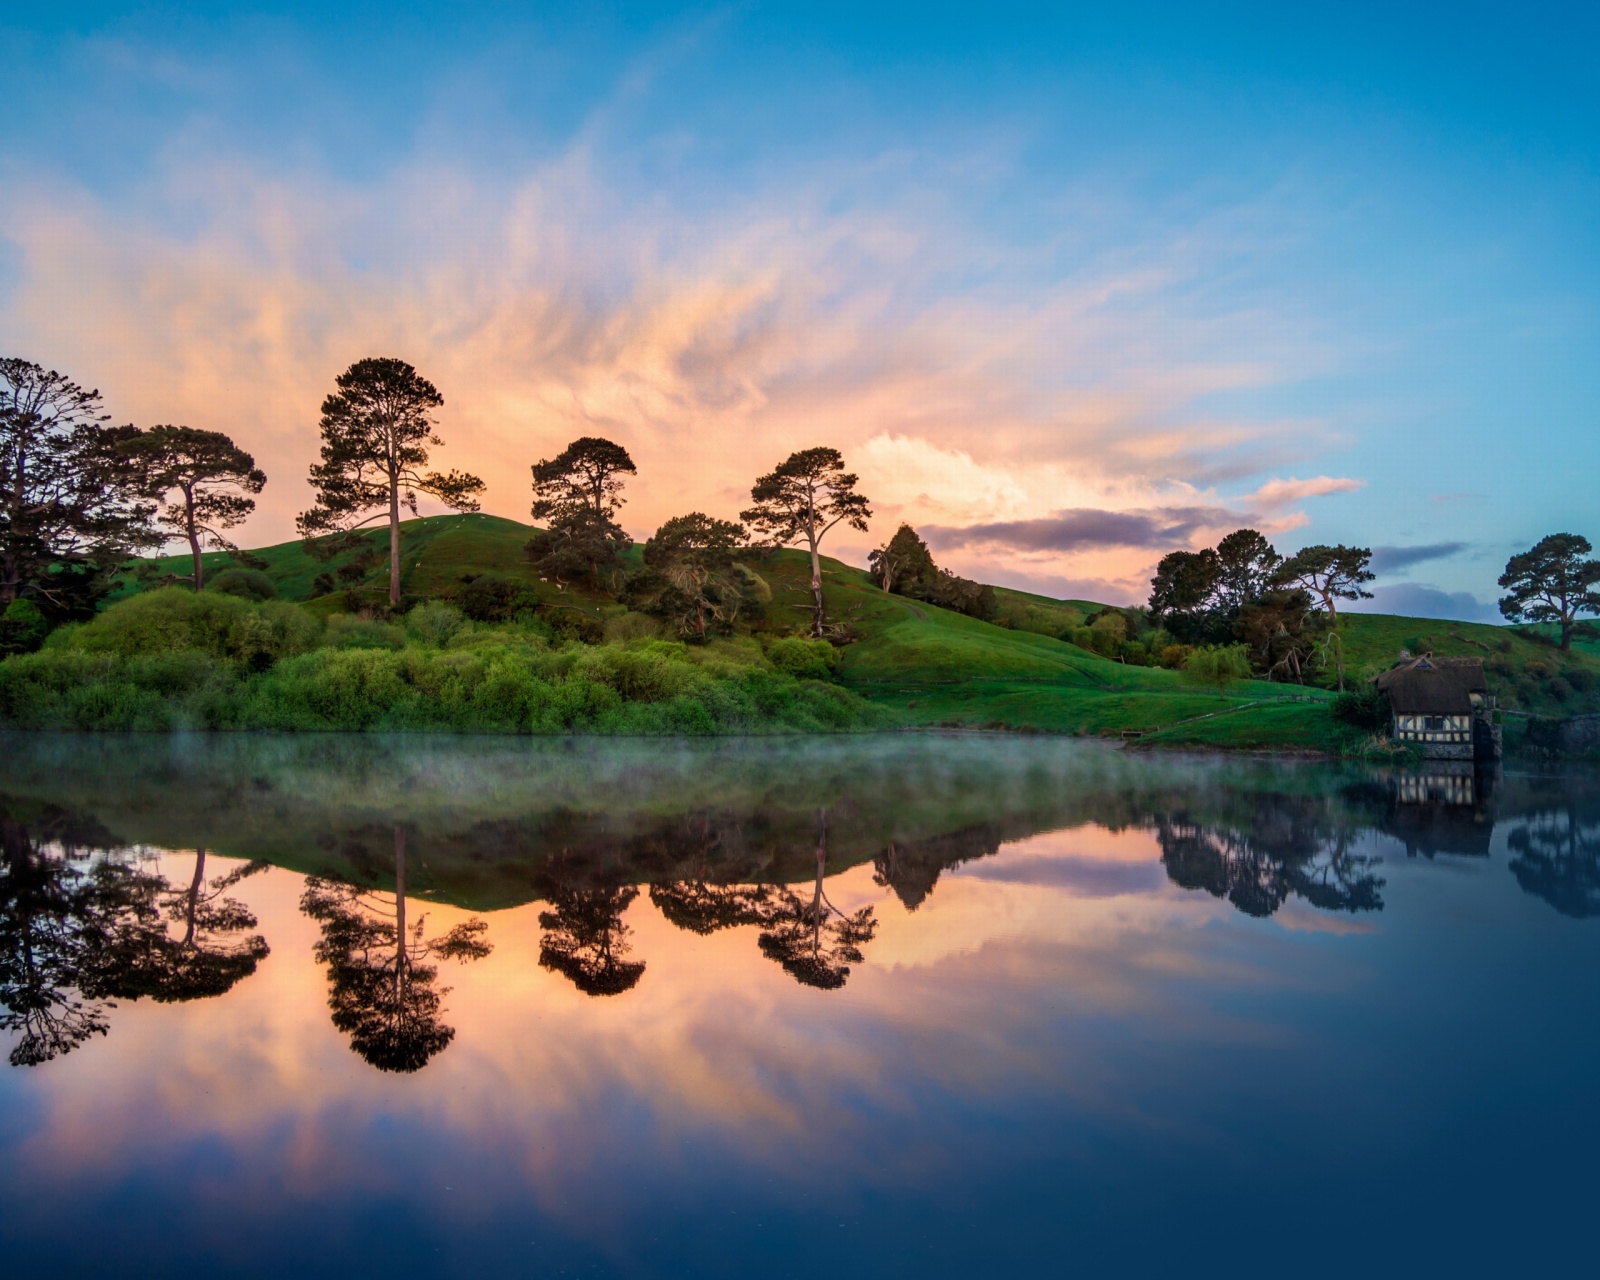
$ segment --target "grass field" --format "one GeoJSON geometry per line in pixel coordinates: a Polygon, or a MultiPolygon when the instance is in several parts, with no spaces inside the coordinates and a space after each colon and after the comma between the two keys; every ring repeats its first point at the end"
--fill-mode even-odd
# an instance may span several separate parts
{"type": "MultiPolygon", "coordinates": [[[[1000,626],[882,592],[863,570],[824,557],[824,589],[830,618],[852,637],[842,648],[838,682],[910,727],[992,728],[1101,736],[1142,735],[1147,743],[1258,749],[1338,750],[1352,739],[1326,712],[1328,689],[1250,681],[1231,687],[1226,700],[1184,683],[1179,673],[1106,659],[1055,637],[1103,606],[1091,601],[1062,601],[997,587],[1000,626]]],[[[1352,684],[1390,666],[1401,650],[1483,658],[1502,707],[1532,714],[1559,715],[1600,710],[1600,641],[1580,641],[1567,656],[1536,631],[1374,614],[1347,614],[1342,631],[1347,675],[1352,684]]],[[[402,588],[410,598],[450,597],[473,575],[495,574],[523,582],[535,591],[544,607],[580,610],[602,622],[625,612],[610,593],[581,585],[540,581],[522,551],[533,527],[499,517],[472,513],[407,521],[402,526],[402,588]]],[[[810,609],[808,561],[800,552],[755,553],[747,564],[771,589],[772,599],[759,629],[780,633],[804,629],[810,609]]],[[[351,602],[342,591],[311,601],[314,578],[327,567],[308,556],[298,541],[259,550],[281,599],[303,602],[323,616],[345,610],[351,602]]],[[[356,603],[382,604],[387,572],[386,556],[361,585],[356,603]]],[[[373,548],[386,553],[387,530],[370,532],[373,548]]],[[[187,561],[173,556],[158,565],[181,574],[187,561]]],[[[229,563],[226,554],[206,556],[212,573],[229,563]]]]}

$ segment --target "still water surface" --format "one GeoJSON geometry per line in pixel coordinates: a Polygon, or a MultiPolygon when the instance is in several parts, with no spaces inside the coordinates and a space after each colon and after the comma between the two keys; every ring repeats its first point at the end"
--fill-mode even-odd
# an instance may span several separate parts
{"type": "Polygon", "coordinates": [[[1143,757],[1057,740],[961,736],[715,744],[0,736],[0,1053],[0,1257],[12,1275],[925,1276],[1156,1274],[1593,1274],[1600,1265],[1600,775],[1423,778],[1236,760],[1143,757]]]}

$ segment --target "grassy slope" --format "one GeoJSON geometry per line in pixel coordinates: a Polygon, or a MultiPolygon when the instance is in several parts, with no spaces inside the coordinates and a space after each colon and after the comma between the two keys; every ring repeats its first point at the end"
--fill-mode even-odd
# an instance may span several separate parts
{"type": "MultiPolygon", "coordinates": [[[[1095,734],[1161,730],[1160,740],[1212,745],[1326,747],[1333,728],[1319,705],[1326,692],[1261,682],[1242,682],[1221,705],[1215,694],[1185,686],[1175,672],[1126,666],[1039,633],[1000,627],[881,592],[864,571],[825,558],[824,583],[830,617],[853,627],[862,638],[844,648],[842,683],[877,702],[895,708],[908,724],[984,726],[1095,734]]],[[[1542,683],[1524,678],[1530,663],[1559,671],[1566,663],[1600,667],[1593,654],[1563,659],[1547,644],[1500,627],[1355,613],[1346,618],[1346,668],[1354,677],[1384,669],[1401,649],[1495,659],[1506,671],[1490,681],[1510,704],[1547,715],[1594,709],[1597,694],[1557,701],[1542,683]],[[1499,651],[1509,637],[1511,653],[1499,651]]],[[[538,581],[521,550],[531,526],[486,514],[408,520],[402,527],[403,588],[413,595],[449,595],[469,573],[494,573],[528,582],[548,604],[575,607],[597,615],[617,609],[609,595],[538,581]]],[[[785,551],[750,561],[774,592],[769,618],[780,629],[804,624],[810,604],[808,564],[799,552],[785,551]]],[[[321,566],[293,542],[258,551],[283,598],[306,600],[321,566]]],[[[1078,625],[1099,605],[997,589],[1003,616],[1078,625]]],[[[386,560],[366,580],[374,591],[386,582],[386,560]]],[[[342,608],[342,595],[317,602],[323,610],[342,608]]],[[[373,544],[386,550],[387,530],[372,531],[373,544]]],[[[219,553],[207,557],[213,572],[227,560],[219,553]]],[[[181,557],[165,561],[182,571],[181,557]]]]}

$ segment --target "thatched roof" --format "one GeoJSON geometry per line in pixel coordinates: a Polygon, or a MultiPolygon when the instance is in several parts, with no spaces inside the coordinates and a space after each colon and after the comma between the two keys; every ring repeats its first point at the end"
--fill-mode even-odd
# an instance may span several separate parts
{"type": "Polygon", "coordinates": [[[1487,694],[1481,658],[1435,658],[1429,654],[1400,663],[1376,678],[1377,687],[1387,695],[1396,714],[1469,715],[1473,707],[1471,693],[1487,694]]]}

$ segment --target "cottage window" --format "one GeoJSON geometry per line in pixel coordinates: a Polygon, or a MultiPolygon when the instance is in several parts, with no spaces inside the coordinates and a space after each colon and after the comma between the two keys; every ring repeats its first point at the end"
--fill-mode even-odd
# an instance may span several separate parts
{"type": "Polygon", "coordinates": [[[1424,718],[1424,726],[1426,730],[1433,731],[1443,730],[1446,726],[1446,717],[1435,715],[1429,715],[1424,718]]]}

